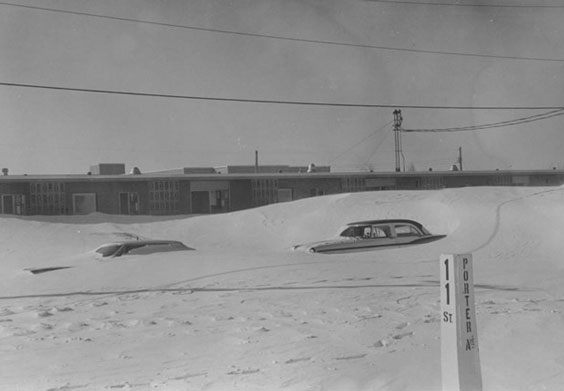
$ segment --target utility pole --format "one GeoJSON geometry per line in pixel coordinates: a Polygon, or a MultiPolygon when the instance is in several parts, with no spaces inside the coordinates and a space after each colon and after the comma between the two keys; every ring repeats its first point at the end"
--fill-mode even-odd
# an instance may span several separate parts
{"type": "Polygon", "coordinates": [[[401,110],[398,109],[393,111],[394,119],[394,123],[393,127],[395,139],[395,172],[401,172],[400,164],[401,158],[403,154],[402,150],[401,139],[401,126],[403,118],[402,117],[401,110]]]}
{"type": "Polygon", "coordinates": [[[460,171],[463,171],[462,154],[462,147],[459,147],[459,155],[458,159],[459,167],[460,171]]]}

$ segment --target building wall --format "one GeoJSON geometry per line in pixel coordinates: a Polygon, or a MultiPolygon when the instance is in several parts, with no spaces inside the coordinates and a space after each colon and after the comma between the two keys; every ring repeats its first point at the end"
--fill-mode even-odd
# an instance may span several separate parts
{"type": "Polygon", "coordinates": [[[25,182],[21,182],[23,183],[0,183],[0,194],[29,194],[29,184],[25,182]]]}
{"type": "Polygon", "coordinates": [[[123,182],[114,181],[108,182],[90,181],[92,182],[69,182],[65,184],[67,210],[69,214],[73,214],[72,210],[73,204],[73,194],[94,193],[96,194],[97,211],[109,214],[120,214],[120,193],[136,193],[138,198],[138,209],[129,211],[129,214],[150,214],[148,183],[147,181],[123,182]]]}
{"type": "Polygon", "coordinates": [[[179,214],[191,214],[191,199],[190,195],[191,191],[191,182],[187,180],[180,180],[180,197],[179,214]]]}
{"type": "Polygon", "coordinates": [[[231,181],[230,186],[230,209],[233,211],[248,209],[253,207],[252,200],[252,190],[251,179],[247,180],[239,180],[231,181]]]}
{"type": "MultiPolygon", "coordinates": [[[[398,184],[396,178],[390,177],[383,178],[368,178],[364,180],[364,185],[366,190],[390,190],[397,189],[398,184]]],[[[408,182],[411,183],[411,181],[408,182]]]]}
{"type": "Polygon", "coordinates": [[[25,183],[18,183],[11,186],[5,183],[0,183],[0,213],[8,214],[21,215],[29,214],[27,203],[29,196],[29,185],[25,183]]]}
{"type": "Polygon", "coordinates": [[[529,184],[531,186],[558,186],[564,183],[564,175],[539,175],[537,176],[530,177],[529,184]]]}
{"type": "Polygon", "coordinates": [[[121,214],[166,215],[200,213],[218,213],[246,209],[274,203],[301,199],[314,196],[361,191],[388,190],[417,190],[472,186],[556,186],[564,184],[564,171],[547,170],[535,172],[437,172],[391,173],[293,174],[189,175],[88,176],[10,177],[0,177],[0,213],[49,215],[87,213],[94,211],[110,214],[121,214]],[[193,200],[197,201],[197,209],[193,204],[193,200]]]}
{"type": "Polygon", "coordinates": [[[293,199],[296,200],[321,195],[335,194],[342,193],[341,178],[316,178],[315,176],[311,176],[304,179],[300,178],[282,179],[278,179],[278,188],[289,189],[293,189],[293,199]]]}
{"type": "Polygon", "coordinates": [[[28,184],[28,195],[26,209],[28,214],[54,215],[67,214],[69,213],[67,201],[68,190],[65,183],[56,179],[49,180],[33,181],[28,184]]]}
{"type": "Polygon", "coordinates": [[[92,193],[96,195],[96,211],[101,211],[101,204],[104,200],[104,194],[108,194],[107,196],[109,199],[112,189],[107,183],[85,182],[81,182],[77,183],[70,183],[66,184],[66,204],[67,214],[75,214],[73,203],[73,194],[87,194],[92,193]]]}
{"type": "Polygon", "coordinates": [[[340,178],[341,184],[341,192],[347,193],[352,192],[357,192],[369,190],[367,188],[367,178],[363,176],[345,176],[340,178]]]}

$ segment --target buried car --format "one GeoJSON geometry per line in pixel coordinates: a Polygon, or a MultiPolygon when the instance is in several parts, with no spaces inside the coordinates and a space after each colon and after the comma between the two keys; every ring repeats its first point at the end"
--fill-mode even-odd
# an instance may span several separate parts
{"type": "Polygon", "coordinates": [[[433,235],[421,224],[413,220],[399,219],[392,220],[374,220],[350,223],[345,227],[337,238],[307,244],[297,245],[292,248],[295,250],[303,250],[312,252],[327,253],[362,251],[378,248],[419,244],[431,242],[445,237],[447,235],[433,235]]]}
{"type": "Polygon", "coordinates": [[[82,265],[86,262],[90,262],[93,258],[92,254],[95,254],[94,259],[99,258],[112,258],[126,255],[137,255],[176,251],[191,250],[195,249],[184,245],[181,241],[165,240],[129,240],[110,243],[102,245],[93,251],[68,259],[73,265],[60,265],[28,268],[23,269],[34,274],[40,274],[60,270],[67,269],[82,265]]]}
{"type": "Polygon", "coordinates": [[[125,241],[105,244],[97,248],[95,252],[105,258],[110,257],[117,257],[129,254],[147,254],[159,252],[179,251],[188,250],[195,250],[185,245],[181,241],[165,240],[136,240],[134,241],[125,241]]]}

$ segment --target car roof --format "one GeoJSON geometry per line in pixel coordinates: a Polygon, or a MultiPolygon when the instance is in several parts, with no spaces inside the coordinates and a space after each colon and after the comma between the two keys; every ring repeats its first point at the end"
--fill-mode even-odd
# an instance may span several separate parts
{"type": "Polygon", "coordinates": [[[124,241],[118,241],[104,244],[101,246],[118,245],[148,245],[169,244],[183,244],[182,242],[173,240],[128,240],[124,241]]]}
{"type": "Polygon", "coordinates": [[[417,227],[422,227],[422,224],[419,223],[415,221],[407,219],[386,219],[384,220],[372,220],[356,222],[348,223],[347,226],[348,227],[350,226],[365,225],[386,224],[407,223],[415,225],[417,227]]]}

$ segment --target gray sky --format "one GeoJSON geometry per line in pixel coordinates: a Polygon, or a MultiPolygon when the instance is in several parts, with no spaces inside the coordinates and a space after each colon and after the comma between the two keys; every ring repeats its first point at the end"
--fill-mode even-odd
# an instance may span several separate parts
{"type": "MultiPolygon", "coordinates": [[[[16,4],[170,24],[255,34],[422,51],[479,54],[484,56],[468,56],[331,45],[179,28],[12,6],[0,3],[0,82],[88,89],[239,99],[393,105],[403,110],[404,128],[447,128],[504,121],[539,114],[549,110],[458,110],[405,108],[411,106],[518,107],[564,107],[564,8],[543,8],[538,5],[561,5],[556,1],[498,0],[497,5],[534,5],[538,7],[490,7],[491,1],[465,1],[476,6],[427,5],[355,0],[165,0],[161,1],[127,0],[12,0],[16,4]],[[540,58],[530,60],[494,56],[540,58]]],[[[330,107],[211,101],[47,90],[0,85],[0,165],[15,174],[85,173],[93,163],[118,162],[147,171],[178,167],[254,163],[254,150],[258,150],[261,164],[331,165],[334,171],[394,170],[394,139],[391,129],[393,108],[330,107]]],[[[456,162],[459,146],[463,147],[464,169],[564,168],[562,123],[564,115],[545,120],[509,127],[468,132],[403,134],[403,146],[407,166],[414,164],[417,170],[446,169],[456,162]]]]}

